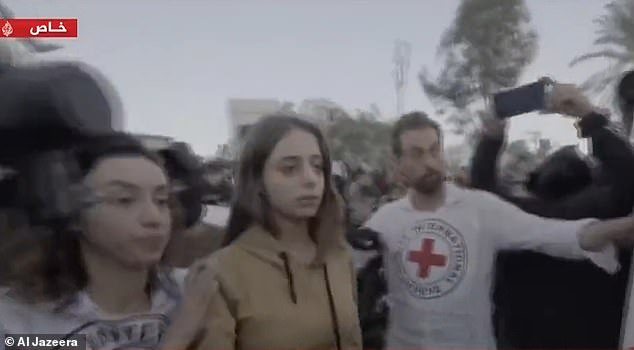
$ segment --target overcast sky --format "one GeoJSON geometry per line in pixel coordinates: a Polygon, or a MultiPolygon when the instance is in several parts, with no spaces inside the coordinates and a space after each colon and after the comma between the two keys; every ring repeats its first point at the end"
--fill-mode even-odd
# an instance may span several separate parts
{"type": "MultiPolygon", "coordinates": [[[[225,103],[228,98],[274,98],[298,103],[305,98],[329,98],[350,109],[366,108],[374,102],[388,118],[395,115],[395,96],[392,78],[392,52],[395,39],[408,40],[412,46],[411,67],[405,102],[406,110],[420,109],[433,112],[415,77],[423,65],[432,70],[439,65],[435,52],[441,33],[451,24],[458,0],[250,0],[138,0],[134,1],[36,0],[4,0],[19,17],[70,17],[79,19],[79,39],[63,42],[66,48],[58,54],[84,61],[97,67],[111,79],[123,99],[128,129],[135,132],[169,135],[191,144],[198,153],[206,155],[214,154],[217,144],[226,142],[229,134],[225,103]]],[[[529,0],[534,25],[540,36],[540,51],[537,59],[524,75],[523,82],[530,82],[543,75],[551,75],[561,81],[580,82],[606,62],[598,61],[571,68],[567,65],[573,57],[591,50],[595,27],[592,20],[602,13],[606,0],[529,0]]],[[[539,129],[560,144],[576,143],[575,133],[570,121],[550,116],[525,116],[512,121],[511,138],[521,137],[531,130],[539,129]]]]}

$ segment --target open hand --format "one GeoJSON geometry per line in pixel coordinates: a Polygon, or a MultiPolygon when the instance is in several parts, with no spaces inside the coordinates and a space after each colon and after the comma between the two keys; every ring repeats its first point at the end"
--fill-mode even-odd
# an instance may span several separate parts
{"type": "Polygon", "coordinates": [[[573,117],[580,118],[585,116],[593,112],[595,108],[589,100],[577,86],[573,84],[553,83],[552,85],[552,89],[546,98],[546,111],[573,117]]]}
{"type": "Polygon", "coordinates": [[[210,305],[214,298],[218,297],[219,291],[218,283],[213,279],[209,278],[208,266],[202,264],[194,267],[188,279],[186,291],[178,311],[172,320],[171,325],[168,329],[163,339],[160,350],[180,350],[195,349],[205,335],[205,319],[210,305]]]}

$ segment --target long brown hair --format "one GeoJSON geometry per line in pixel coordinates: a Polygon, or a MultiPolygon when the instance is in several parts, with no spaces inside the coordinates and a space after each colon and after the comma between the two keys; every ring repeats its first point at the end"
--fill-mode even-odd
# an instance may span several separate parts
{"type": "Polygon", "coordinates": [[[241,153],[236,181],[235,194],[224,239],[223,246],[229,245],[251,226],[258,225],[275,235],[277,231],[271,212],[272,209],[266,195],[263,180],[264,165],[279,141],[292,130],[298,129],[312,134],[317,139],[323,162],[324,192],[320,207],[315,217],[309,220],[309,232],[317,244],[318,257],[322,257],[326,250],[342,241],[343,235],[343,209],[341,201],[334,188],[331,179],[331,161],[329,151],[325,139],[317,126],[296,116],[284,114],[277,114],[264,117],[251,127],[241,153]]]}

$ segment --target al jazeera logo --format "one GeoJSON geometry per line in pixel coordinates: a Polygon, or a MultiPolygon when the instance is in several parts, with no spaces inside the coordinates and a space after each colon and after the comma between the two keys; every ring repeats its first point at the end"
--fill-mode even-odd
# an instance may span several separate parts
{"type": "Polygon", "coordinates": [[[63,349],[86,350],[86,341],[84,335],[74,335],[70,337],[60,334],[7,334],[4,339],[4,345],[6,350],[28,350],[63,349]]]}
{"type": "Polygon", "coordinates": [[[2,19],[1,26],[2,38],[27,38],[31,39],[44,38],[77,38],[78,34],[78,19],[61,18],[39,19],[17,18],[2,19]]]}
{"type": "Polygon", "coordinates": [[[2,32],[5,37],[8,37],[12,35],[13,33],[13,27],[7,20],[2,28],[2,32]]]}

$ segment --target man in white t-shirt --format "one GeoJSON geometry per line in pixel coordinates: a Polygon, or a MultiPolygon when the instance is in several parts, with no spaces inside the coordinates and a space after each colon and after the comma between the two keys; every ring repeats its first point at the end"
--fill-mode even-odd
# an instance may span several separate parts
{"type": "Polygon", "coordinates": [[[461,188],[446,182],[445,165],[440,127],[423,113],[415,112],[402,116],[394,127],[393,149],[410,190],[405,198],[385,205],[366,223],[366,227],[378,232],[385,247],[385,261],[390,309],[390,321],[388,326],[386,343],[388,349],[420,349],[429,348],[492,349],[496,347],[492,326],[490,297],[496,251],[507,249],[531,249],[555,256],[573,259],[589,259],[611,274],[619,269],[612,242],[626,242],[634,231],[634,219],[629,217],[606,221],[590,219],[574,221],[545,219],[527,213],[489,193],[461,188]]]}

